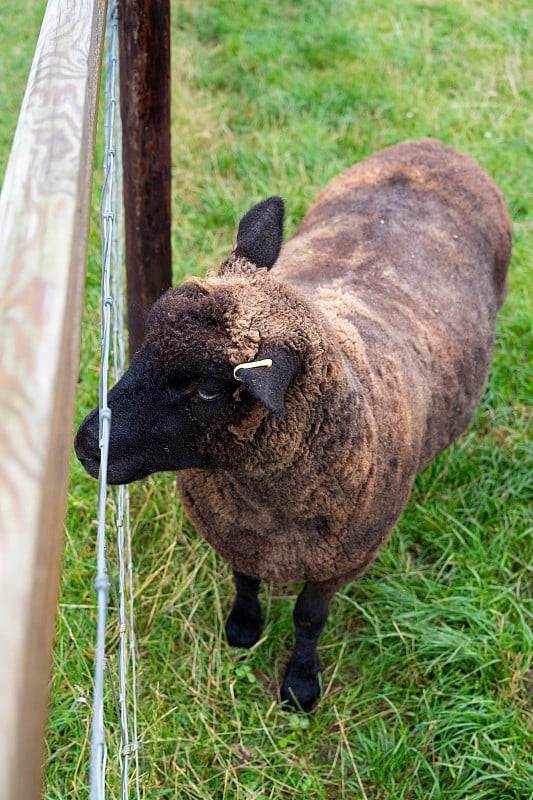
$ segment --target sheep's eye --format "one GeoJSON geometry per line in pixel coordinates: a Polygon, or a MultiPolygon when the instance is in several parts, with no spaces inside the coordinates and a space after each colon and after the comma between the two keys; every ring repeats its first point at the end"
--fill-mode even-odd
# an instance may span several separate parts
{"type": "Polygon", "coordinates": [[[198,389],[196,393],[197,397],[205,401],[212,401],[216,399],[221,395],[217,392],[212,393],[202,389],[198,389]]]}

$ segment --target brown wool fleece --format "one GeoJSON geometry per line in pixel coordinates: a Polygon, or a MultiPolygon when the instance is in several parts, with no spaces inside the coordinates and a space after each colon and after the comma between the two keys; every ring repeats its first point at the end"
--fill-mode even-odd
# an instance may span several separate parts
{"type": "MultiPolygon", "coordinates": [[[[169,293],[158,314],[172,318],[185,301],[194,305],[190,330],[179,330],[181,353],[190,345],[190,358],[226,376],[237,363],[290,351],[297,356],[298,372],[285,397],[286,413],[276,418],[239,388],[236,393],[236,413],[206,441],[219,469],[190,469],[178,473],[178,486],[187,513],[206,539],[234,568],[246,574],[276,582],[311,580],[333,590],[360,575],[373,559],[402,512],[416,474],[465,429],[482,395],[491,359],[496,315],[504,299],[511,243],[510,223],[503,196],[485,171],[474,160],[430,139],[390,147],[346,171],[324,189],[270,272],[230,255],[217,275],[211,273],[203,280],[193,279],[169,293]],[[205,321],[209,319],[210,342],[199,342],[205,321]]],[[[169,358],[168,327],[163,320],[152,326],[151,343],[169,358]]]]}

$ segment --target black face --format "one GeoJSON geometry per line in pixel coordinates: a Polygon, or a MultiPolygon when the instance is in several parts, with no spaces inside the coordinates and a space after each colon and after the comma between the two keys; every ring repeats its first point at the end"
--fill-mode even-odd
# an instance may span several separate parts
{"type": "MultiPolygon", "coordinates": [[[[110,484],[128,483],[159,471],[173,471],[195,467],[211,467],[212,457],[209,452],[208,442],[215,431],[229,422],[236,403],[233,396],[238,387],[229,370],[228,378],[213,377],[200,379],[190,375],[180,374],[162,376],[156,374],[142,352],[137,355],[128,371],[109,393],[108,402],[111,413],[110,441],[107,479],[110,484]]],[[[99,430],[99,414],[96,408],[83,421],[77,433],[74,444],[77,456],[87,471],[94,477],[98,477],[100,465],[99,430]]]]}
{"type": "MultiPolygon", "coordinates": [[[[239,440],[231,431],[246,429],[248,412],[260,402],[266,415],[276,417],[285,413],[285,393],[299,369],[299,357],[278,345],[271,348],[263,341],[255,359],[268,362],[269,366],[260,366],[255,360],[253,369],[242,369],[235,380],[229,358],[237,358],[235,342],[244,336],[247,354],[251,348],[240,323],[234,340],[228,330],[246,305],[256,308],[259,317],[268,315],[269,304],[264,295],[247,294],[247,286],[237,279],[232,290],[222,281],[218,292],[191,281],[165,293],[156,303],[149,314],[145,342],[126,373],[108,395],[111,420],[107,481],[112,484],[127,483],[159,471],[174,471],[191,468],[228,468],[237,460],[232,449],[239,440]]],[[[233,257],[248,260],[248,265],[271,268],[281,248],[283,222],[283,200],[272,197],[256,206],[241,219],[233,257]]],[[[85,469],[95,478],[100,471],[99,414],[96,408],[82,423],[75,438],[75,450],[85,469]]]]}

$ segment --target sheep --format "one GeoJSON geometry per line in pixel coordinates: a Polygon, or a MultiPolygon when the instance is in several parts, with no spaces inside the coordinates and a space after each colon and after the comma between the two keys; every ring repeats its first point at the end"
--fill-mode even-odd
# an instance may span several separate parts
{"type": "MultiPolygon", "coordinates": [[[[295,641],[280,691],[282,703],[308,711],[321,694],[321,668],[316,650],[335,591],[364,574],[390,535],[408,499],[415,476],[466,428],[484,391],[492,354],[496,315],[505,298],[511,246],[510,220],[502,193],[476,161],[432,138],[390,146],[344,172],[323,189],[294,235],[282,247],[284,202],[274,196],[253,207],[241,220],[233,250],[217,272],[190,279],[163,295],[150,311],[144,343],[108,397],[112,418],[108,472],[109,483],[126,483],[159,471],[176,470],[179,493],[189,519],[233,569],[236,593],[225,627],[230,646],[249,648],[259,640],[263,621],[258,595],[261,581],[280,583],[304,582],[293,611],[295,641]]],[[[99,475],[98,412],[95,408],[81,424],[74,443],[78,457],[91,476],[99,475]]]]}

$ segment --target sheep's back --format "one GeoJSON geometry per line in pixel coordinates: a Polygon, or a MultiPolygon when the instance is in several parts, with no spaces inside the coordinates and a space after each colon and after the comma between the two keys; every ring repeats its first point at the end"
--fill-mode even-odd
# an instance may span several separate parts
{"type": "Polygon", "coordinates": [[[398,282],[401,287],[416,289],[421,279],[437,282],[437,290],[452,280],[460,286],[482,278],[488,289],[486,299],[499,307],[505,298],[507,269],[510,251],[510,222],[503,195],[487,172],[473,159],[435,140],[424,139],[390,147],[355,165],[330,181],[309,210],[294,236],[285,243],[273,274],[297,287],[307,295],[314,295],[318,288],[341,279],[355,291],[365,292],[369,285],[378,287],[384,278],[398,282]]]}
{"type": "Polygon", "coordinates": [[[465,428],[482,394],[491,360],[496,315],[505,297],[511,237],[509,219],[503,196],[488,174],[474,160],[432,139],[393,146],[352,167],[329,183],[305,217],[295,235],[285,245],[272,275],[289,283],[318,305],[334,323],[340,344],[373,401],[384,433],[395,427],[405,427],[419,468],[429,461],[465,428]]]}

